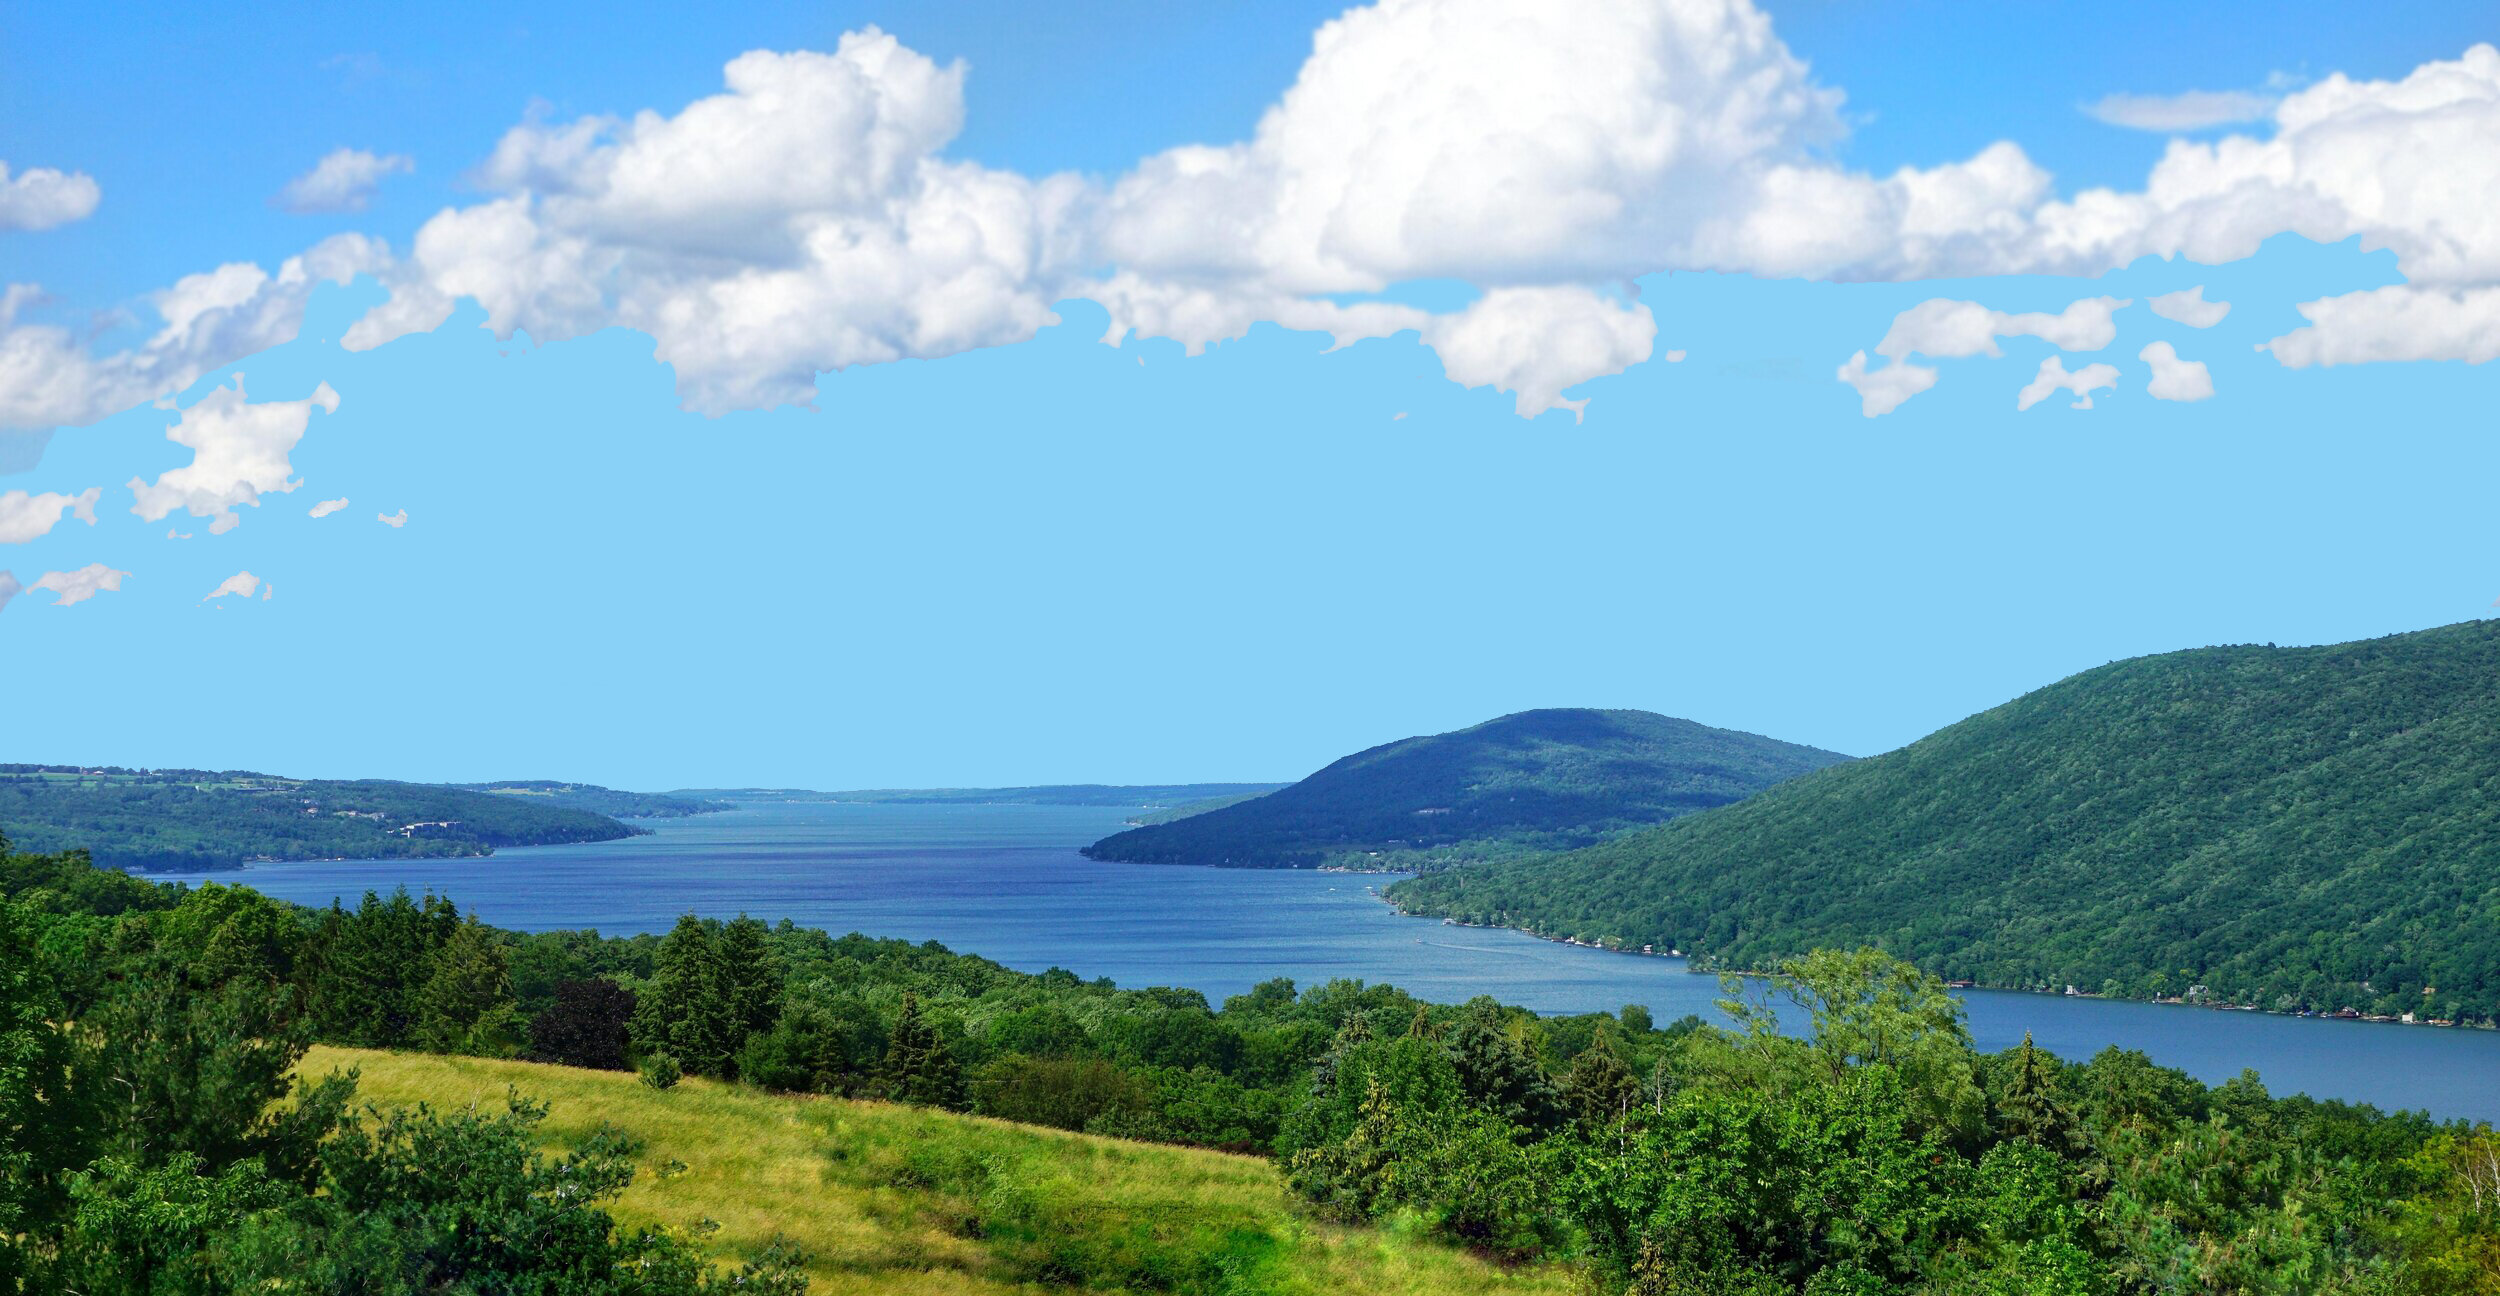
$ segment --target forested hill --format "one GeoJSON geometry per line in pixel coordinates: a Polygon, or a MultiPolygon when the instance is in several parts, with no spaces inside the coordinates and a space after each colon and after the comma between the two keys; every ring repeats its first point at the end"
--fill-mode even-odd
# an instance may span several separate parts
{"type": "Polygon", "coordinates": [[[539,799],[542,803],[616,817],[677,818],[732,809],[733,804],[725,800],[622,791],[599,786],[550,780],[504,780],[495,782],[453,785],[468,790],[539,799]]]}
{"type": "Polygon", "coordinates": [[[1086,849],[1096,859],[1249,867],[1310,867],[1329,864],[1424,867],[1575,847],[1750,795],[1782,780],[1849,759],[1836,753],[1632,710],[1548,709],[1518,713],[1451,733],[1405,739],[1348,756],[1291,786],[1253,800],[1117,834],[1086,849]]]}
{"type": "Polygon", "coordinates": [[[994,788],[936,788],[821,791],[802,789],[686,789],[670,794],[677,797],[739,801],[838,802],[893,804],[992,804],[1164,808],[1217,797],[1254,796],[1283,787],[1276,783],[1210,783],[1170,785],[1047,785],[994,788]]]}
{"type": "Polygon", "coordinates": [[[1678,948],[1747,969],[1814,946],[1874,942],[1946,976],[1988,984],[2147,996],[2190,995],[2261,1007],[2484,1019],[2500,1014],[2500,619],[2329,647],[2216,647],[2129,660],[2084,673],[1966,720],[1896,752],[1811,774],[1753,799],[1569,855],[1404,882],[1391,893],[1407,909],[1594,941],[1678,948]]]}
{"type": "Polygon", "coordinates": [[[489,854],[495,847],[611,840],[637,832],[604,814],[545,797],[380,780],[304,780],[243,771],[160,770],[0,764],[0,831],[30,851],[49,852],[84,847],[104,866],[165,871],[231,868],[255,860],[434,857],[489,854]]]}

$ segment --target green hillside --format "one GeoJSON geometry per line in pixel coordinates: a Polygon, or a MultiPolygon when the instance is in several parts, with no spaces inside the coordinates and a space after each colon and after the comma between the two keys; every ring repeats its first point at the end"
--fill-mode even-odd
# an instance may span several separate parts
{"type": "Polygon", "coordinates": [[[815,1296],[905,1292],[1003,1295],[1047,1286],[1109,1289],[1422,1296],[1450,1293],[1568,1293],[1578,1289],[1565,1266],[1499,1266],[1444,1242],[1322,1222],[1300,1207],[1276,1164],[1263,1158],[1105,1138],[902,1105],[793,1096],[693,1078],[660,1093],[625,1073],[486,1059],[325,1047],[310,1051],[298,1070],[314,1076],[351,1068],[359,1073],[358,1098],[385,1107],[498,1108],[511,1091],[549,1104],[539,1135],[558,1152],[581,1147],[605,1127],[634,1139],[638,1174],[612,1207],[620,1222],[695,1234],[707,1219],[718,1225],[703,1241],[722,1261],[752,1255],[779,1238],[804,1250],[815,1296]]]}
{"type": "Polygon", "coordinates": [[[1086,850],[1096,859],[1246,867],[1310,867],[1333,864],[1422,868],[1587,845],[1626,831],[1743,798],[1782,780],[1849,759],[1835,753],[1632,710],[1550,709],[1518,713],[1450,733],[1400,740],[1348,756],[1291,786],[1242,803],[1115,834],[1086,850]]]}
{"type": "Polygon", "coordinates": [[[615,817],[680,818],[732,809],[732,802],[615,790],[599,786],[551,780],[502,780],[491,782],[453,785],[467,790],[538,799],[543,803],[615,817]]]}
{"type": "Polygon", "coordinates": [[[1679,947],[1725,966],[1758,967],[1814,946],[1875,942],[1940,974],[1996,986],[2062,988],[2135,996],[2190,995],[2264,1007],[2485,1019],[2500,1014],[2500,619],[2313,649],[2224,646],[2129,660],[2086,672],[1949,727],[1904,749],[1804,777],[1748,801],[1568,855],[1406,882],[1390,894],[1409,910],[1605,942],[1679,947]]]}
{"type": "Polygon", "coordinates": [[[170,871],[232,868],[256,860],[475,856],[499,847],[611,840],[637,832],[606,815],[546,797],[381,780],[304,780],[243,771],[159,770],[11,764],[0,766],[0,830],[24,849],[40,852],[85,848],[106,867],[170,871]]]}
{"type": "Polygon", "coordinates": [[[1284,785],[1272,783],[1210,783],[1170,785],[1048,785],[993,788],[902,788],[819,791],[803,789],[686,789],[670,794],[677,797],[737,801],[844,802],[934,805],[992,804],[1124,807],[1165,807],[1217,797],[1259,795],[1284,785]]]}

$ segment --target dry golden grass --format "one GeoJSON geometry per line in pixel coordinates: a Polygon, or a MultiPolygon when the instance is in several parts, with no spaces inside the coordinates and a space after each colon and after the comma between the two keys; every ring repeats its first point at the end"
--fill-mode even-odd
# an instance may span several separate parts
{"type": "Polygon", "coordinates": [[[361,1099],[382,1106],[499,1104],[509,1090],[550,1104],[542,1132],[552,1146],[568,1146],[606,1122],[644,1142],[637,1180],[613,1208],[620,1221],[692,1230],[708,1218],[719,1225],[708,1240],[721,1259],[735,1259],[782,1235],[806,1248],[819,1296],[902,1293],[979,1296],[1067,1287],[1306,1296],[1425,1296],[1482,1292],[1529,1296],[1573,1291],[1569,1273],[1556,1267],[1506,1269],[1456,1249],[1387,1231],[1333,1227],[1301,1214],[1272,1164],[1255,1158],[1115,1140],[901,1106],[777,1095],[690,1078],[662,1093],[625,1074],[505,1061],[321,1047],[303,1061],[306,1075],[356,1067],[361,1099]]]}

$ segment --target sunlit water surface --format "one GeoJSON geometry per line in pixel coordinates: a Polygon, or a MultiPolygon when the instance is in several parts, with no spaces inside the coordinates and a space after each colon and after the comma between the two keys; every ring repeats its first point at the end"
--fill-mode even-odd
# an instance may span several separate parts
{"type": "MultiPolygon", "coordinates": [[[[489,923],[520,930],[593,928],[612,935],[666,930],[683,911],[724,918],[742,913],[845,932],[933,941],[1031,972],[1055,966],[1129,985],[1186,985],[1218,1000],[1276,976],[1307,986],[1338,976],[1394,984],[1426,999],[1451,1003],[1483,993],[1550,1014],[1646,1005],[1662,1023],[1690,1012],[1716,1018],[1717,982],[1672,960],[1576,948],[1501,930],[1461,928],[1395,914],[1372,894],[1388,876],[1134,865],[1086,860],[1076,848],[1118,829],[1130,810],[1092,807],[757,804],[697,819],[646,821],[652,834],[612,843],[509,849],[474,859],[269,864],[207,877],[243,882],[287,900],[316,905],[399,887],[448,895],[489,923]]],[[[2215,1083],[2253,1067],[2272,1089],[2500,1122],[2500,1032],[2368,1024],[1999,992],[1966,993],[1974,1039],[1985,1051],[2013,1046],[2027,1030],[2039,1045],[2076,1060],[2116,1043],[2215,1083]]]]}

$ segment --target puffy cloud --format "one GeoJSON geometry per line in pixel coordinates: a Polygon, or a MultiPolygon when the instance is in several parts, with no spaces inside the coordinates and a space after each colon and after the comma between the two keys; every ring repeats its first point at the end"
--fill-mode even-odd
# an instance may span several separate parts
{"type": "Polygon", "coordinates": [[[2489,289],[2500,285],[2500,49],[2483,43],[2453,61],[2430,61],[2397,81],[2357,81],[2338,74],[2283,98],[2274,110],[2270,139],[2233,135],[2206,144],[2174,140],[2138,194],[2095,189],[2040,209],[2030,257],[2008,269],[2097,269],[2149,253],[2214,263],[2252,255],[2266,238],[2289,231],[2323,243],[2358,237],[2365,250],[2392,250],[2407,284],[2308,303],[2301,308],[2313,323],[2268,345],[2286,365],[2408,359],[2491,359],[2489,289]]]}
{"type": "Polygon", "coordinates": [[[1587,378],[1616,373],[1648,357],[1656,334],[1655,320],[1646,306],[1610,301],[1580,286],[1495,289],[1461,312],[1436,319],[1424,332],[1425,341],[1440,354],[1448,377],[1466,387],[1489,386],[1515,394],[1517,413],[1527,418],[1550,408],[1568,409],[1579,419],[1587,401],[1564,399],[1561,388],[1587,378]]]}
{"type": "Polygon", "coordinates": [[[2455,289],[2426,289],[2397,285],[2297,304],[2297,309],[2311,324],[2262,345],[2284,365],[2294,367],[2407,360],[2457,360],[2478,365],[2500,357],[2500,285],[2455,289]]]}
{"type": "Polygon", "coordinates": [[[118,591],[129,572],[113,569],[100,562],[76,570],[47,572],[25,588],[31,590],[51,591],[57,595],[54,606],[67,607],[88,600],[101,591],[118,591]]]}
{"type": "Polygon", "coordinates": [[[312,170],[290,181],[273,201],[284,210],[297,213],[361,212],[366,209],[375,189],[389,176],[414,171],[413,159],[403,155],[378,155],[368,151],[340,148],[322,157],[312,170]]]}
{"type": "Polygon", "coordinates": [[[24,543],[49,534],[65,510],[92,527],[95,523],[94,507],[100,498],[101,487],[92,487],[75,496],[50,492],[31,495],[22,489],[0,494],[0,543],[24,543]]]}
{"type": "Polygon", "coordinates": [[[2001,337],[2037,336],[2066,351],[2093,351],[2109,346],[2115,339],[2114,313],[2132,301],[2104,296],[2077,300],[2056,315],[2037,312],[2009,314],[1968,301],[1938,298],[1922,302],[1897,316],[1874,352],[1895,361],[1918,353],[1935,359],[2002,354],[1995,341],[2001,337]]]}
{"type": "Polygon", "coordinates": [[[208,371],[296,337],[311,290],[322,282],[340,283],[390,264],[386,246],[362,235],[342,233],[285,262],[274,276],[251,263],[234,263],[185,278],[149,298],[163,325],[146,342],[127,350],[97,356],[69,329],[47,324],[18,323],[19,308],[36,300],[32,285],[19,285],[0,298],[0,430],[83,425],[189,387],[208,371]]]}
{"type": "Polygon", "coordinates": [[[166,434],[170,441],[194,450],[193,463],[163,473],[153,485],[134,477],[129,484],[136,499],[132,511],[149,522],[160,520],[179,507],[195,517],[211,517],[210,534],[222,534],[239,524],[238,505],[256,505],[262,492],[290,492],[302,484],[293,478],[289,455],[305,432],[314,408],[334,414],[340,404],[338,394],[324,382],[305,400],[248,403],[241,374],[231,387],[220,387],[190,407],[166,434]]]}
{"type": "Polygon", "coordinates": [[[2055,391],[2066,390],[2077,396],[2072,408],[2093,409],[2092,391],[2103,388],[2115,390],[2119,372],[2112,364],[2094,363],[2072,372],[2066,371],[2059,356],[2051,356],[2043,360],[2037,376],[2018,393],[2017,411],[2026,411],[2055,391]]]}
{"type": "Polygon", "coordinates": [[[0,570],[0,609],[5,609],[6,605],[24,588],[11,570],[0,570]]]}
{"type": "Polygon", "coordinates": [[[227,579],[200,601],[204,603],[228,596],[238,596],[248,600],[258,591],[262,583],[260,578],[246,569],[227,579]]]}
{"type": "Polygon", "coordinates": [[[2149,299],[2147,305],[2158,316],[2200,329],[2209,328],[2219,323],[2229,312],[2232,304],[2224,302],[2207,302],[2203,297],[2204,287],[2200,285],[2190,289],[2159,295],[2149,299]]]}
{"type": "Polygon", "coordinates": [[[2139,130],[2164,133],[2190,132],[2226,125],[2265,120],[2279,100],[2275,95],[2250,91],[2191,91],[2170,95],[2111,94],[2082,109],[2088,115],[2106,124],[2139,130]]]}
{"type": "Polygon", "coordinates": [[[1896,360],[1879,369],[1868,370],[1866,352],[1858,351],[1840,367],[1835,377],[1857,390],[1861,398],[1863,416],[1872,418],[1887,414],[1912,397],[1932,387],[1939,376],[1936,369],[1896,360]]]}
{"type": "MultiPolygon", "coordinates": [[[[185,385],[215,365],[294,335],[311,282],[370,270],[391,290],[342,340],[359,349],[443,324],[462,297],[477,300],[495,332],[555,340],[620,326],[649,333],[688,407],[710,413],[811,401],[824,371],[1020,342],[1051,322],[1052,301],[1090,296],[1111,314],[1110,342],[1138,332],[1202,349],[1264,323],[1327,332],[1337,344],[1414,330],[1456,380],[1509,390],[1522,414],[1580,405],[1566,392],[1651,357],[1656,322],[1611,287],[1657,270],[1694,269],[1847,280],[2103,272],[2149,255],[2213,262],[2244,257],[2281,232],[2392,250],[2414,296],[2326,305],[2274,350],[2287,364],[2483,353],[2479,289],[2500,285],[2500,52],[2487,45],[2383,83],[2333,77],[2280,99],[2266,135],[2173,141],[2141,187],[2057,196],[2048,174],[2010,141],[1940,164],[1871,175],[1831,161],[1846,132],[1839,92],[1818,84],[1749,0],[1634,0],[1576,7],[1531,0],[1379,0],[1322,25],[1295,80],[1242,141],[1170,149],[1105,182],[1019,175],[942,156],[963,121],[965,68],[935,63],[873,28],[847,34],[832,53],[753,51],[726,65],[723,90],[669,113],[521,122],[473,175],[486,198],[428,220],[402,263],[373,242],[317,248],[271,277],[248,265],[196,276],[163,295],[164,334],[131,352],[92,358],[64,329],[0,328],[0,427],[83,422],[185,385]],[[1484,296],[1448,316],[1368,298],[1419,277],[1464,280],[1484,296]]],[[[2112,118],[2209,122],[2222,107],[2207,99],[2107,104],[2112,118]]],[[[1915,376],[1858,369],[1898,401],[1915,376]]]]}
{"type": "Polygon", "coordinates": [[[1055,320],[1049,304],[1076,244],[1070,218],[1085,186],[1073,176],[1036,180],[935,156],[961,126],[963,65],[940,66],[873,28],[843,36],[836,53],[752,51],[726,65],[724,93],[693,102],[676,115],[524,124],[510,131],[476,178],[498,196],[435,216],[418,234],[408,264],[392,277],[393,299],[354,326],[344,341],[357,350],[442,323],[459,297],[476,298],[499,337],[523,329],[546,341],[620,325],[650,333],[690,407],[710,413],[811,401],[820,372],[1022,341],[1055,320]]]}
{"type": "Polygon", "coordinates": [[[100,201],[101,191],[95,179],[83,173],[67,173],[51,168],[31,168],[12,177],[9,165],[0,160],[0,230],[39,231],[82,220],[94,212],[100,201]]]}
{"type": "Polygon", "coordinates": [[[2172,344],[2166,341],[2156,341],[2143,348],[2137,357],[2151,365],[2153,376],[2147,387],[2148,394],[2159,400],[2190,402],[2211,398],[2215,391],[2207,366],[2202,361],[2181,360],[2172,344]]]}
{"type": "Polygon", "coordinates": [[[1935,384],[1939,370],[1908,363],[1909,357],[1950,358],[2002,355],[1998,339],[2019,336],[2036,336],[2066,351],[2098,351],[2115,341],[2114,314],[2132,301],[2103,296],[2076,300],[2058,313],[2007,313],[1967,300],[1932,298],[1899,313],[1874,351],[1891,363],[1870,371],[1865,351],[1856,352],[1835,376],[1858,391],[1864,417],[1879,417],[1935,384]]]}
{"type": "Polygon", "coordinates": [[[394,529],[402,528],[406,525],[408,518],[407,511],[403,508],[395,514],[385,514],[377,513],[377,521],[394,529]]]}
{"type": "Polygon", "coordinates": [[[337,499],[320,501],[313,505],[309,511],[309,516],[316,519],[328,516],[345,508],[350,502],[348,498],[342,497],[337,499]]]}

